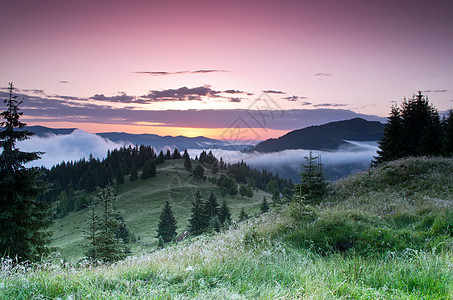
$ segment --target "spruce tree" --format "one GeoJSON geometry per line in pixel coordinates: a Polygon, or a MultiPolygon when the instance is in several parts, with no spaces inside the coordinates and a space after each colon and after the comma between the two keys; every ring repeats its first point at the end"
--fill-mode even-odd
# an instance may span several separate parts
{"type": "Polygon", "coordinates": [[[169,242],[177,235],[176,230],[177,228],[176,223],[177,223],[172,211],[171,207],[168,201],[166,201],[165,205],[162,211],[160,216],[159,221],[157,232],[157,236],[158,240],[160,236],[164,242],[165,243],[169,242]]]}
{"type": "Polygon", "coordinates": [[[125,256],[125,249],[117,235],[118,230],[121,224],[119,220],[120,214],[115,209],[114,205],[117,199],[114,194],[114,190],[109,186],[102,189],[99,189],[94,203],[99,204],[99,211],[97,228],[96,247],[96,254],[98,258],[108,262],[114,262],[124,258],[125,256]]]}
{"type": "Polygon", "coordinates": [[[218,217],[221,224],[223,225],[227,224],[231,222],[231,213],[226,201],[224,199],[223,201],[219,211],[219,217],[218,217]]]}
{"type": "Polygon", "coordinates": [[[154,161],[155,160],[153,160],[150,165],[150,170],[149,174],[151,178],[152,177],[156,176],[156,165],[154,161]]]}
{"type": "Polygon", "coordinates": [[[327,193],[327,181],[322,170],[322,166],[321,159],[320,155],[314,157],[311,150],[308,157],[305,157],[305,162],[302,166],[301,177],[300,183],[296,185],[295,191],[296,193],[296,197],[304,198],[306,202],[312,203],[316,203],[320,201],[327,193]]]}
{"type": "Polygon", "coordinates": [[[240,220],[238,221],[243,221],[247,219],[248,219],[248,215],[245,211],[244,208],[242,208],[238,219],[240,220]]]}
{"type": "Polygon", "coordinates": [[[214,217],[219,215],[219,205],[213,192],[212,190],[205,204],[205,213],[209,219],[212,219],[214,217]]]}
{"type": "Polygon", "coordinates": [[[130,179],[130,181],[136,181],[138,178],[138,172],[136,167],[134,163],[131,168],[130,179]]]}
{"type": "Polygon", "coordinates": [[[382,139],[378,142],[380,150],[377,151],[378,156],[376,157],[375,163],[379,164],[383,162],[388,161],[394,160],[400,158],[403,152],[403,146],[402,141],[403,131],[402,120],[398,106],[393,106],[391,112],[390,116],[388,118],[388,123],[385,125],[384,132],[382,139]]]}
{"type": "Polygon", "coordinates": [[[265,212],[269,211],[269,206],[266,198],[264,195],[263,199],[260,209],[261,213],[265,213],[265,212]]]}
{"type": "Polygon", "coordinates": [[[9,85],[9,98],[4,100],[7,109],[1,113],[0,132],[0,145],[3,149],[0,159],[0,255],[12,257],[16,255],[19,260],[27,260],[36,261],[40,259],[42,254],[49,251],[50,233],[46,231],[50,224],[50,215],[48,203],[37,201],[37,197],[43,193],[46,185],[39,179],[40,173],[38,168],[25,168],[25,164],[40,158],[41,152],[23,152],[16,147],[16,143],[30,138],[34,134],[22,128],[27,124],[20,122],[21,113],[19,107],[22,101],[13,96],[13,83],[9,85]]]}
{"type": "Polygon", "coordinates": [[[172,155],[172,159],[179,159],[181,158],[181,154],[179,152],[177,148],[176,147],[172,155]]]}
{"type": "Polygon", "coordinates": [[[192,203],[192,214],[189,221],[190,225],[190,230],[191,234],[197,235],[202,233],[206,228],[208,225],[208,219],[205,213],[205,206],[202,200],[202,196],[199,189],[195,195],[195,199],[192,203]]]}
{"type": "Polygon", "coordinates": [[[204,171],[205,171],[203,167],[201,165],[197,165],[193,172],[193,176],[196,178],[203,179],[204,175],[204,171]]]}
{"type": "Polygon", "coordinates": [[[188,154],[187,149],[184,152],[183,156],[184,160],[184,166],[187,171],[191,171],[192,169],[191,159],[190,158],[188,154]]]}
{"type": "Polygon", "coordinates": [[[142,173],[140,178],[142,179],[146,179],[151,177],[151,171],[150,166],[148,161],[146,162],[145,163],[143,167],[142,172],[142,173]]]}
{"type": "Polygon", "coordinates": [[[241,196],[241,198],[242,198],[247,195],[247,187],[245,185],[241,185],[239,191],[239,192],[241,196]]]}
{"type": "Polygon", "coordinates": [[[444,133],[442,147],[442,151],[443,155],[447,156],[451,156],[453,153],[453,110],[449,110],[447,116],[443,121],[443,127],[444,133]]]}
{"type": "Polygon", "coordinates": [[[165,161],[165,157],[163,151],[161,150],[158,156],[158,163],[163,163],[165,161]]]}

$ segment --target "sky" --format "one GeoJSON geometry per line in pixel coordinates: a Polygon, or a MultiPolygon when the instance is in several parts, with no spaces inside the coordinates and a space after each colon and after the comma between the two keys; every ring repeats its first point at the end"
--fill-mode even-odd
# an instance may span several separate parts
{"type": "Polygon", "coordinates": [[[222,139],[261,140],[282,135],[290,130],[353,117],[364,117],[371,120],[385,120],[391,107],[421,90],[440,112],[453,107],[453,1],[436,0],[426,1],[385,0],[381,1],[345,0],[218,1],[199,1],[39,0],[1,0],[0,39],[2,43],[0,58],[0,97],[5,99],[8,82],[14,82],[16,94],[23,98],[23,120],[29,125],[82,129],[89,132],[104,132],[117,131],[166,135],[204,136],[222,139]]]}

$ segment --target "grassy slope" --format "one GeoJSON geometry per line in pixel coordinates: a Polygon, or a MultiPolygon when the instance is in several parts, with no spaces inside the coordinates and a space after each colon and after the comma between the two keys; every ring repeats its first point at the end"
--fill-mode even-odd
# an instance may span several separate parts
{"type": "MultiPolygon", "coordinates": [[[[27,269],[22,265],[17,266],[4,260],[0,269],[0,298],[28,299],[33,297],[73,299],[85,298],[102,299],[271,299],[453,299],[453,257],[451,227],[442,227],[440,223],[453,220],[447,213],[452,210],[453,192],[453,159],[409,159],[396,162],[375,170],[350,177],[334,185],[335,193],[329,196],[328,202],[310,209],[315,213],[296,223],[290,216],[291,209],[272,212],[242,223],[226,232],[211,236],[203,236],[145,255],[131,257],[114,265],[83,266],[83,262],[76,265],[63,265],[58,263],[42,264],[27,269]],[[359,249],[326,255],[312,249],[302,248],[289,238],[303,226],[309,225],[313,227],[345,215],[347,212],[355,221],[359,220],[363,224],[380,225],[384,217],[385,226],[393,230],[404,228],[410,232],[423,232],[442,237],[444,247],[433,247],[411,248],[368,253],[359,249]],[[414,226],[426,218],[424,227],[414,226]],[[368,218],[355,218],[364,213],[368,218]]],[[[324,237],[328,238],[331,232],[327,231],[324,237]]]]}
{"type": "MultiPolygon", "coordinates": [[[[220,188],[208,181],[193,178],[183,167],[183,159],[167,161],[157,167],[157,175],[153,178],[131,182],[127,181],[118,187],[118,199],[116,207],[120,210],[129,228],[140,240],[132,244],[132,254],[146,253],[155,248],[157,242],[155,238],[158,221],[164,202],[168,200],[172,206],[173,211],[178,223],[177,233],[181,233],[187,228],[191,210],[191,205],[195,191],[200,190],[205,197],[213,190],[220,205],[223,200],[220,188]]],[[[83,256],[83,230],[86,226],[87,210],[81,210],[56,221],[52,227],[53,235],[53,245],[67,259],[73,259],[83,256]]],[[[232,218],[236,220],[243,207],[248,214],[254,214],[259,211],[259,207],[265,194],[269,200],[271,195],[261,191],[255,191],[253,198],[242,197],[238,195],[232,197],[228,195],[225,198],[232,212],[232,218]]]]}

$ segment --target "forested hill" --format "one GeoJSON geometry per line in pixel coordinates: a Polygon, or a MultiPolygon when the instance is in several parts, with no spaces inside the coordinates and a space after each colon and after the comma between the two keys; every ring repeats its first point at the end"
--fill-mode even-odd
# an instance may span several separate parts
{"type": "Polygon", "coordinates": [[[368,121],[361,118],[356,118],[348,120],[333,122],[318,126],[312,126],[292,131],[276,139],[269,139],[258,144],[254,147],[246,150],[243,152],[276,152],[291,149],[329,150],[333,150],[337,149],[341,146],[348,144],[347,140],[354,141],[377,141],[381,139],[385,125],[377,121],[368,121]]]}
{"type": "Polygon", "coordinates": [[[37,136],[41,137],[45,137],[49,135],[49,134],[60,135],[65,135],[70,134],[76,130],[76,128],[50,128],[42,126],[36,125],[38,126],[28,126],[24,128],[29,131],[34,133],[37,136]]]}

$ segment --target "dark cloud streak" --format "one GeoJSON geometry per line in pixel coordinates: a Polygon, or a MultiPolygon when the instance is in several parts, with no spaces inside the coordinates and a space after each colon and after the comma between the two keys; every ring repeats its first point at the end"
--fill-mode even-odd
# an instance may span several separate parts
{"type": "Polygon", "coordinates": [[[217,73],[221,73],[228,72],[227,70],[209,69],[200,69],[202,70],[190,71],[178,71],[174,72],[160,71],[137,71],[133,73],[138,74],[142,74],[156,76],[178,75],[181,74],[198,74],[217,73]]]}

